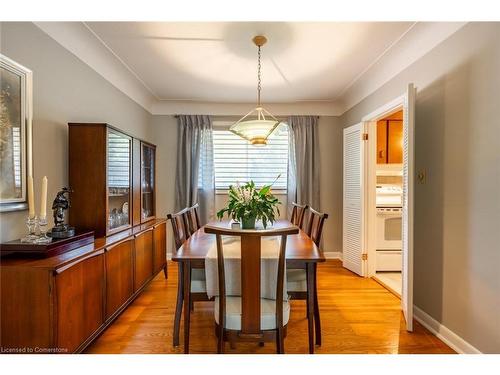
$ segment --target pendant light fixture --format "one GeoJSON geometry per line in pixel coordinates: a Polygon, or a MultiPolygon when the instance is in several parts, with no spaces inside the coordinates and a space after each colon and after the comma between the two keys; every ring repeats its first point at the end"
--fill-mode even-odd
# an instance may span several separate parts
{"type": "Polygon", "coordinates": [[[264,35],[254,36],[253,41],[258,48],[258,74],[257,97],[257,107],[255,108],[234,124],[228,129],[235,134],[249,141],[252,145],[259,146],[265,146],[267,143],[267,139],[280,123],[273,115],[262,107],[261,102],[261,47],[268,41],[264,35]]]}

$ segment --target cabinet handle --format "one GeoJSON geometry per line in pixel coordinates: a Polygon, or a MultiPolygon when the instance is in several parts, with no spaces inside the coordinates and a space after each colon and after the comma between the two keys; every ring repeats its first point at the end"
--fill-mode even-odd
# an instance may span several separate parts
{"type": "Polygon", "coordinates": [[[139,233],[135,234],[134,237],[136,238],[141,235],[147,233],[145,232],[153,231],[154,227],[150,227],[144,230],[139,233]]]}
{"type": "Polygon", "coordinates": [[[84,261],[97,256],[100,255],[104,254],[104,249],[101,249],[88,255],[78,259],[62,267],[55,270],[54,272],[56,275],[61,273],[72,267],[77,264],[84,261]]]}
{"type": "Polygon", "coordinates": [[[379,158],[383,158],[384,156],[384,150],[380,150],[379,153],[379,158]]]}
{"type": "Polygon", "coordinates": [[[115,247],[120,245],[126,242],[130,241],[134,239],[135,238],[131,236],[109,246],[105,248],[106,253],[115,247]]]}

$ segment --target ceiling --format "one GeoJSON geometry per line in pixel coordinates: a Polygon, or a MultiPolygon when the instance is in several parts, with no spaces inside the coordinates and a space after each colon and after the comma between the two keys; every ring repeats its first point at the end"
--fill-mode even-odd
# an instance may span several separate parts
{"type": "Polygon", "coordinates": [[[206,22],[202,23],[178,22],[86,22],[87,26],[144,85],[159,100],[173,100],[204,101],[226,103],[248,103],[256,100],[257,49],[251,41],[253,36],[262,34],[268,38],[268,42],[262,49],[262,76],[263,80],[262,101],[278,103],[304,101],[332,101],[337,99],[355,82],[413,26],[414,22],[291,22],[206,22]]]}

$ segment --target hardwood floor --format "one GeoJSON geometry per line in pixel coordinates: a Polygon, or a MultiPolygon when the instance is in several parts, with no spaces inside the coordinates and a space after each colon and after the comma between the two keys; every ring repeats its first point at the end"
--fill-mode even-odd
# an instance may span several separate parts
{"type": "MultiPolygon", "coordinates": [[[[404,328],[404,321],[400,308],[400,300],[373,280],[359,277],[342,267],[338,260],[330,260],[319,266],[319,299],[322,321],[323,345],[315,348],[317,353],[452,353],[455,352],[417,322],[414,322],[414,333],[407,333],[404,328]]],[[[182,353],[182,347],[172,347],[172,333],[177,283],[177,265],[169,261],[169,279],[165,280],[162,272],[153,280],[150,285],[86,351],[86,353],[182,353]]],[[[212,302],[200,302],[195,304],[195,310],[191,319],[191,336],[190,353],[216,353],[216,347],[212,302]]],[[[308,353],[307,324],[304,301],[292,301],[291,315],[288,327],[288,335],[285,339],[285,353],[308,353]]],[[[268,343],[264,348],[254,344],[238,344],[235,350],[226,345],[226,353],[275,353],[275,345],[268,343]]]]}

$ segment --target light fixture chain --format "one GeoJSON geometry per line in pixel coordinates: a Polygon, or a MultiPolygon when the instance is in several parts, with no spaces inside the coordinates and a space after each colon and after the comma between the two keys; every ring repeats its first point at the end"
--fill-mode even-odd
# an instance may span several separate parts
{"type": "Polygon", "coordinates": [[[262,47],[258,46],[258,104],[259,108],[261,104],[261,48],[262,47]]]}

